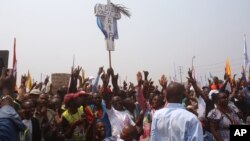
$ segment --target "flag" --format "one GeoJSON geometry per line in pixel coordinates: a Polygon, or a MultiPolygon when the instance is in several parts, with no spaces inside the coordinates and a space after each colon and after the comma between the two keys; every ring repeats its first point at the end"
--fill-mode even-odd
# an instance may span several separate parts
{"type": "MultiPolygon", "coordinates": [[[[107,17],[101,16],[97,16],[97,24],[99,28],[103,33],[105,37],[106,40],[108,38],[108,34],[109,34],[106,28],[105,27],[105,18],[107,17]]],[[[114,34],[112,39],[114,42],[114,39],[118,39],[119,38],[118,35],[117,21],[114,17],[113,20],[113,24],[110,24],[114,26],[110,28],[113,28],[114,34]]]]}
{"type": "Polygon", "coordinates": [[[231,79],[231,73],[230,62],[228,58],[227,57],[225,68],[225,72],[231,79]]]}
{"type": "Polygon", "coordinates": [[[234,85],[232,81],[231,73],[230,62],[228,58],[227,57],[225,68],[225,74],[229,76],[229,82],[232,88],[233,84],[234,85]]]}
{"type": "Polygon", "coordinates": [[[32,79],[29,71],[28,69],[28,74],[27,79],[25,83],[26,89],[28,89],[28,91],[30,91],[32,87],[32,79]]]}
{"type": "Polygon", "coordinates": [[[15,84],[15,90],[17,90],[16,80],[17,78],[17,65],[16,52],[16,38],[14,38],[14,45],[13,49],[14,47],[13,52],[13,63],[12,70],[13,68],[12,75],[14,76],[15,84]]]}
{"type": "Polygon", "coordinates": [[[244,53],[243,51],[244,57],[244,69],[246,69],[249,62],[247,51],[247,46],[246,39],[246,35],[244,35],[244,53]]]}
{"type": "Polygon", "coordinates": [[[227,58],[226,62],[225,73],[229,78],[229,84],[226,84],[229,86],[226,86],[226,91],[227,89],[230,93],[234,84],[233,83],[233,82],[231,74],[232,74],[231,71],[230,62],[228,58],[227,58]]]}

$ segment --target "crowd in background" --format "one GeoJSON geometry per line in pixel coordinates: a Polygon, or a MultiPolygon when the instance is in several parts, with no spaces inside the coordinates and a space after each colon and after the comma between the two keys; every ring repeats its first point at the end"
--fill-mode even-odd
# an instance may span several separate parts
{"type": "Polygon", "coordinates": [[[237,79],[225,74],[224,80],[219,80],[216,76],[211,80],[207,86],[198,86],[191,70],[188,71],[187,83],[185,85],[177,82],[169,82],[163,74],[158,83],[149,79],[149,71],[140,71],[136,74],[137,80],[137,84],[129,83],[124,81],[122,86],[118,86],[118,76],[111,67],[105,71],[102,66],[100,67],[94,80],[90,81],[86,78],[79,76],[82,68],[78,67],[71,70],[70,86],[61,86],[56,93],[52,93],[53,84],[49,82],[49,76],[41,83],[32,85],[31,89],[27,90],[26,86],[27,76],[22,76],[20,87],[15,86],[15,78],[10,70],[3,68],[0,80],[0,141],[104,141],[132,141],[136,140],[145,141],[187,140],[208,141],[229,141],[229,126],[234,125],[249,124],[250,120],[250,81],[248,81],[244,73],[237,79]]]}

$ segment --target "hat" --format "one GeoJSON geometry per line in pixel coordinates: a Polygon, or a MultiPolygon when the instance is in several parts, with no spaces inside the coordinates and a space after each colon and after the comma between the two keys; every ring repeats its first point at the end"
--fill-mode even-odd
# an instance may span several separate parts
{"type": "Polygon", "coordinates": [[[85,96],[87,96],[91,94],[84,92],[86,91],[77,91],[79,92],[75,93],[76,97],[85,96]]]}
{"type": "Polygon", "coordinates": [[[38,89],[34,89],[30,91],[30,94],[39,95],[43,93],[38,89]]]}
{"type": "Polygon", "coordinates": [[[71,100],[73,100],[81,95],[80,93],[68,93],[70,94],[66,94],[64,97],[64,104],[66,104],[71,100]]]}

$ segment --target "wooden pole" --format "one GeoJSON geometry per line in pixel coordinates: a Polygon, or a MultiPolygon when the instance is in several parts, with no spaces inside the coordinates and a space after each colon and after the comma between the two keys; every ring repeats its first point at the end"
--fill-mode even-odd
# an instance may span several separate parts
{"type": "Polygon", "coordinates": [[[109,66],[111,69],[111,51],[109,49],[109,66]]]}

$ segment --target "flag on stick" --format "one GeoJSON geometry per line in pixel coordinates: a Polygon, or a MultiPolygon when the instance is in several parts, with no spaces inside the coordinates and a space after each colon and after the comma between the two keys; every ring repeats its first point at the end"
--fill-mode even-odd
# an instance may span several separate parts
{"type": "Polygon", "coordinates": [[[230,62],[228,58],[227,57],[225,69],[225,73],[231,78],[231,73],[230,62]]]}
{"type": "Polygon", "coordinates": [[[244,57],[244,69],[245,71],[249,62],[247,51],[247,46],[246,39],[246,35],[244,35],[244,53],[243,51],[244,57]]]}
{"type": "Polygon", "coordinates": [[[16,51],[16,38],[14,38],[13,54],[13,63],[12,70],[13,68],[12,73],[12,74],[14,77],[15,83],[14,81],[15,85],[15,90],[17,90],[16,80],[17,78],[17,66],[16,51]]]}
{"type": "Polygon", "coordinates": [[[32,79],[29,71],[28,69],[28,74],[27,79],[25,83],[26,86],[26,90],[27,88],[29,92],[30,91],[32,87],[32,79]]]}

